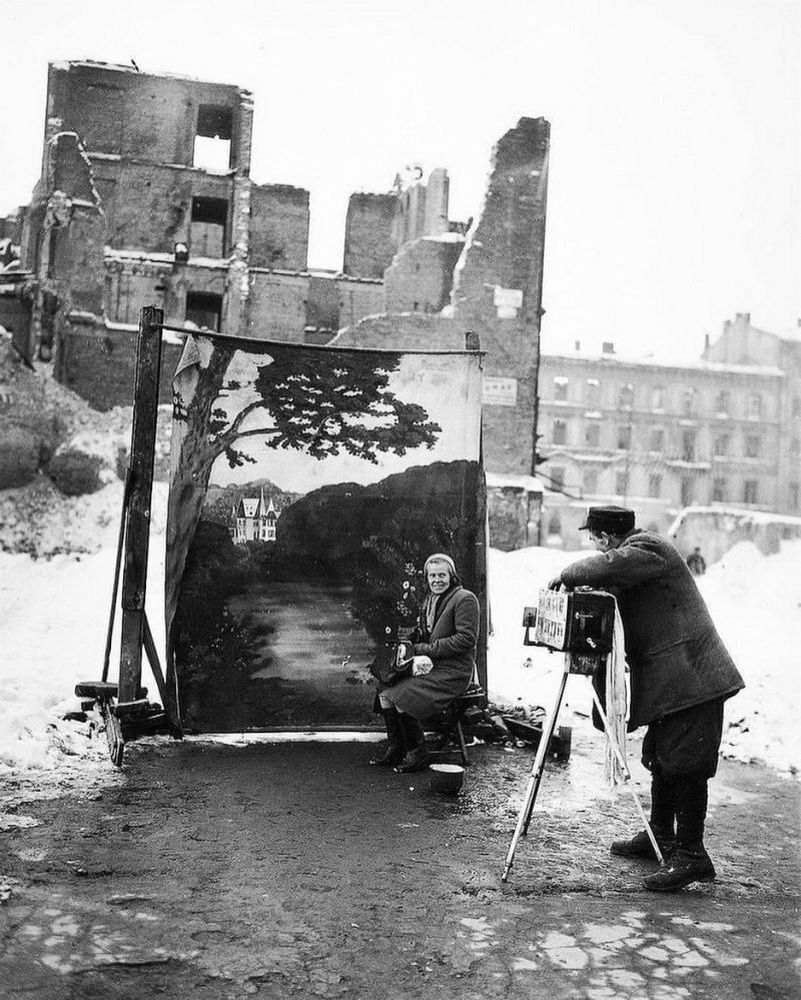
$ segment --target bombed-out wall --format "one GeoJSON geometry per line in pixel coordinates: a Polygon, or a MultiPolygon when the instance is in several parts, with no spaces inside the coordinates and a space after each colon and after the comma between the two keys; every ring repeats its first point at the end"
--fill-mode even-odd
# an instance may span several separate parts
{"type": "Polygon", "coordinates": [[[88,152],[142,159],[149,162],[195,166],[213,155],[217,155],[216,169],[249,171],[249,158],[252,103],[249,93],[235,86],[173,76],[164,76],[142,73],[131,66],[115,66],[87,61],[55,62],[49,68],[45,139],[60,131],[75,131],[88,152]]]}
{"type": "MultiPolygon", "coordinates": [[[[124,329],[109,327],[96,317],[87,314],[71,316],[69,323],[69,336],[65,338],[64,347],[56,356],[55,373],[60,382],[75,391],[97,409],[103,411],[119,406],[132,405],[136,355],[137,327],[131,325],[124,329]]],[[[183,348],[183,340],[172,335],[162,346],[162,362],[159,389],[159,403],[166,404],[172,401],[172,378],[183,348]]]]}
{"type": "Polygon", "coordinates": [[[387,312],[438,312],[449,303],[455,265],[464,246],[464,238],[455,234],[446,234],[440,237],[425,237],[404,245],[384,274],[385,308],[387,312]]]}
{"type": "Polygon", "coordinates": [[[479,334],[482,346],[487,353],[484,371],[484,422],[485,464],[489,472],[532,474],[534,467],[538,359],[541,312],[550,124],[544,119],[523,118],[501,138],[494,150],[484,209],[468,234],[465,249],[455,273],[452,301],[454,317],[459,323],[479,334]]]}
{"type": "Polygon", "coordinates": [[[251,208],[249,259],[252,266],[304,271],[307,265],[310,214],[309,209],[309,191],[287,185],[253,185],[250,192],[251,208]]]}
{"type": "Polygon", "coordinates": [[[343,274],[382,278],[385,270],[391,263],[397,248],[394,238],[393,229],[398,207],[398,199],[396,193],[382,194],[357,193],[350,196],[346,218],[343,270],[343,274]]]}
{"type": "Polygon", "coordinates": [[[424,180],[421,168],[407,168],[386,194],[353,194],[347,209],[343,273],[308,272],[309,192],[284,184],[256,185],[249,178],[252,119],[251,96],[237,87],[137,73],[133,68],[78,62],[51,66],[42,174],[24,219],[22,255],[33,276],[28,357],[55,361],[56,374],[101,406],[127,402],[133,382],[133,326],[146,303],[163,307],[168,325],[207,328],[258,339],[324,344],[345,327],[342,342],[396,349],[463,350],[468,333],[477,334],[483,352],[485,465],[491,472],[530,475],[533,470],[549,130],[545,120],[524,118],[500,140],[494,152],[483,215],[469,226],[448,219],[449,179],[440,167],[424,180]]]}
{"type": "MultiPolygon", "coordinates": [[[[393,339],[399,349],[451,349],[456,341],[461,347],[468,331],[477,334],[484,353],[484,436],[486,469],[493,472],[531,476],[534,469],[537,380],[547,188],[549,125],[544,119],[522,119],[502,137],[494,150],[483,213],[471,226],[464,240],[454,232],[432,239],[423,238],[405,245],[385,274],[387,316],[367,319],[341,336],[337,341],[376,347],[393,339]],[[429,309],[430,321],[423,322],[416,314],[429,309]],[[449,299],[446,316],[435,313],[449,299]]],[[[424,219],[419,200],[422,193],[411,187],[406,207],[407,221],[424,219]]]]}

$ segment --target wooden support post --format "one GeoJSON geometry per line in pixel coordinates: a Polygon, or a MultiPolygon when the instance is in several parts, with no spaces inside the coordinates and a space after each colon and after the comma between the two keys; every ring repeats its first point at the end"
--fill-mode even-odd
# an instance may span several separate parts
{"type": "Polygon", "coordinates": [[[141,674],[146,584],[148,558],[151,497],[158,407],[163,311],[152,306],[141,309],[137,345],[133,408],[133,421],[129,467],[130,478],[125,530],[125,548],[122,593],[121,645],[118,702],[122,704],[138,700],[141,683],[141,674]]]}

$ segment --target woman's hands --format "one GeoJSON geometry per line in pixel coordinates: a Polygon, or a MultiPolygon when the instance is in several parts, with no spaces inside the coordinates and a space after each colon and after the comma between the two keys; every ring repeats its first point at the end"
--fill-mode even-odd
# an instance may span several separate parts
{"type": "Polygon", "coordinates": [[[429,656],[422,655],[415,655],[412,661],[412,676],[421,676],[430,673],[433,668],[433,663],[429,656]]]}

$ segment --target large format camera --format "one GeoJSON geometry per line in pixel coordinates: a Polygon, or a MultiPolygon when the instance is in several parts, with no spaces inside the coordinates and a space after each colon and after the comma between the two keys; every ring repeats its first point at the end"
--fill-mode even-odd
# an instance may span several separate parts
{"type": "Polygon", "coordinates": [[[524,608],[523,626],[525,630],[524,644],[539,646],[572,654],[571,673],[592,673],[596,665],[612,651],[615,616],[615,599],[609,593],[583,588],[570,592],[540,590],[537,606],[524,608]]]}

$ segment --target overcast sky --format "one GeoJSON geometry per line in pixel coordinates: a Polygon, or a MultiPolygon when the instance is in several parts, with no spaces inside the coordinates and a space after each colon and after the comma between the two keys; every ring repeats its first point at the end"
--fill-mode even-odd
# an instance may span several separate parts
{"type": "Polygon", "coordinates": [[[692,361],[735,312],[750,312],[756,326],[787,334],[797,327],[801,267],[799,184],[801,133],[801,3],[795,0],[238,0],[235,4],[209,0],[143,0],[125,5],[102,0],[0,0],[3,84],[0,118],[4,155],[0,173],[0,213],[28,202],[40,165],[48,61],[85,58],[128,64],[133,58],[142,71],[174,73],[241,85],[255,94],[252,176],[256,182],[291,183],[311,191],[310,266],[340,268],[347,198],[353,190],[387,191],[398,171],[411,162],[448,168],[451,180],[451,219],[464,220],[480,211],[493,143],[522,116],[548,118],[552,128],[544,293],[543,348],[558,351],[580,340],[588,350],[609,339],[621,350],[692,361]]]}

